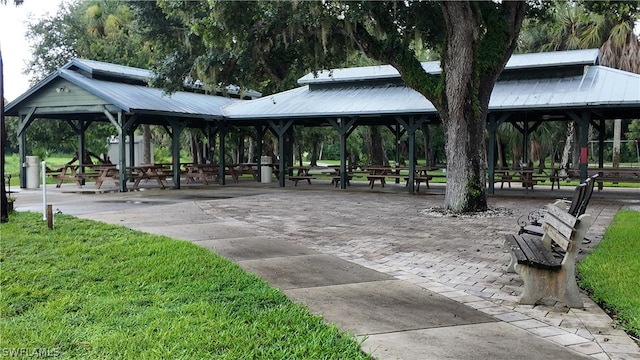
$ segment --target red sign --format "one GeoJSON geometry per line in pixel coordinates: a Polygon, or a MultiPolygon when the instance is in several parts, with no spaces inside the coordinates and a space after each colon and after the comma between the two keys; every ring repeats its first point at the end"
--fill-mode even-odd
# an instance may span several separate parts
{"type": "Polygon", "coordinates": [[[580,161],[581,164],[586,164],[588,160],[588,150],[586,147],[582,147],[584,148],[581,148],[581,152],[580,161]]]}

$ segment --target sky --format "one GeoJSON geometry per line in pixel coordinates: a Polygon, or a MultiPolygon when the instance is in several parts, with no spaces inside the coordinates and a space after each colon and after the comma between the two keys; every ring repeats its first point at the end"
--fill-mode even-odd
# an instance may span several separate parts
{"type": "Polygon", "coordinates": [[[0,5],[0,48],[2,52],[2,57],[4,69],[4,82],[5,98],[10,102],[25,92],[30,88],[28,77],[22,73],[26,67],[26,62],[31,58],[29,45],[25,37],[26,29],[26,24],[29,19],[38,19],[47,13],[55,14],[58,7],[62,0],[25,0],[21,6],[17,7],[13,5],[13,0],[7,0],[7,5],[0,5]]]}

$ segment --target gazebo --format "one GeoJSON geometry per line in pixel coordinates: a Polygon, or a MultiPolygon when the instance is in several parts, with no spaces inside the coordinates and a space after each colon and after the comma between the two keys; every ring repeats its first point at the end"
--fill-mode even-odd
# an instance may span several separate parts
{"type": "MultiPolygon", "coordinates": [[[[80,150],[84,148],[84,130],[94,121],[111,122],[118,131],[120,153],[125,154],[125,141],[140,124],[161,125],[171,134],[175,188],[180,188],[179,159],[179,134],[187,127],[199,127],[210,136],[217,131],[220,135],[219,147],[224,150],[224,136],[231,127],[255,127],[258,135],[258,154],[262,154],[261,141],[267,129],[278,135],[280,186],[285,186],[285,171],[292,152],[290,140],[294,125],[333,127],[340,135],[341,176],[346,177],[346,140],[357,126],[384,125],[390,128],[398,139],[406,132],[409,146],[409,192],[413,194],[413,178],[415,134],[423,123],[435,124],[441,122],[433,105],[421,95],[403,84],[398,72],[391,65],[327,70],[308,74],[299,79],[300,88],[261,97],[251,91],[244,94],[245,100],[186,92],[167,94],[162,90],[146,86],[153,74],[146,70],[86,60],[74,59],[7,106],[7,115],[19,116],[20,160],[25,161],[25,132],[34,119],[63,119],[76,131],[80,150]]],[[[502,122],[511,122],[524,136],[523,152],[526,156],[528,137],[543,121],[574,121],[585,130],[591,123],[598,131],[600,168],[603,162],[604,126],[606,120],[620,118],[636,118],[640,112],[640,75],[629,73],[598,65],[598,49],[513,55],[494,88],[490,101],[487,125],[490,145],[495,142],[496,130],[502,122]]],[[[587,178],[587,131],[580,131],[580,174],[582,179],[587,178]]],[[[439,62],[424,62],[423,69],[435,75],[441,71],[439,62]]],[[[489,179],[493,179],[495,154],[493,146],[489,146],[489,179]]],[[[125,172],[120,171],[121,190],[126,191],[125,172]]],[[[118,165],[122,170],[128,164],[121,155],[118,165]]],[[[220,172],[224,171],[224,156],[219,156],[220,172]]],[[[27,186],[24,170],[21,174],[21,187],[27,186]]],[[[494,192],[493,181],[489,181],[489,194],[494,192]]],[[[346,178],[340,180],[341,188],[346,188],[346,178]]],[[[133,148],[128,163],[133,163],[133,148]]],[[[224,185],[224,173],[218,180],[224,185]]]]}

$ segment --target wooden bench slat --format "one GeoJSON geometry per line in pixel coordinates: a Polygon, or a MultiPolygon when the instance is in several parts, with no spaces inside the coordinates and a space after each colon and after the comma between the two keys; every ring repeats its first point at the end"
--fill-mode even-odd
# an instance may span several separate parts
{"type": "Polygon", "coordinates": [[[511,248],[516,256],[519,264],[522,264],[538,268],[550,270],[556,270],[561,268],[561,260],[556,258],[550,250],[546,249],[541,241],[537,239],[526,239],[518,235],[508,235],[511,237],[507,239],[511,244],[511,248]]]}
{"type": "Polygon", "coordinates": [[[516,239],[514,234],[509,234],[505,236],[505,238],[510,250],[516,258],[519,264],[529,259],[527,257],[520,247],[517,240],[516,239]]]}

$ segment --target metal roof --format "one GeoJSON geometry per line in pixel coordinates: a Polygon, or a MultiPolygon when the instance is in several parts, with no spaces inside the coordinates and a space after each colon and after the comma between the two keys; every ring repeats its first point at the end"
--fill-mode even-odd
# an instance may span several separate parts
{"type": "Polygon", "coordinates": [[[326,88],[313,90],[306,86],[268,96],[255,100],[245,101],[237,105],[233,104],[223,107],[224,116],[231,119],[270,118],[303,118],[353,116],[378,116],[413,113],[435,113],[436,111],[432,104],[416,91],[402,86],[357,86],[326,88]]]}
{"type": "MultiPolygon", "coordinates": [[[[512,70],[550,68],[556,68],[564,66],[576,66],[595,65],[598,63],[599,49],[587,49],[583,50],[560,51],[540,53],[518,54],[512,55],[505,67],[504,73],[512,70]]],[[[322,70],[315,73],[310,73],[302,77],[298,81],[299,84],[316,84],[346,82],[354,82],[385,79],[400,79],[399,73],[395,68],[390,65],[382,65],[380,66],[374,66],[351,68],[343,68],[327,70],[322,70]]],[[[421,62],[423,68],[427,73],[434,74],[438,74],[441,72],[440,65],[440,61],[421,62]]]]}
{"type": "Polygon", "coordinates": [[[188,92],[177,92],[170,94],[165,93],[162,89],[154,88],[138,85],[132,85],[115,82],[90,79],[70,70],[60,70],[60,76],[89,92],[105,100],[127,112],[134,113],[166,113],[176,115],[190,115],[196,117],[209,117],[222,118],[220,107],[238,100],[229,98],[188,92]]]}
{"type": "Polygon", "coordinates": [[[557,108],[608,106],[628,106],[640,108],[640,75],[602,66],[588,66],[585,73],[581,76],[561,78],[504,81],[497,83],[492,93],[489,106],[489,110],[557,108]]]}
{"type": "MultiPolygon", "coordinates": [[[[124,111],[131,113],[162,114],[173,116],[203,118],[222,118],[221,107],[225,105],[239,100],[225,97],[188,92],[176,92],[168,95],[164,90],[140,85],[133,85],[119,82],[100,80],[87,77],[76,71],[64,67],[49,76],[8,105],[6,111],[8,115],[17,115],[20,103],[32,96],[49,83],[58,78],[64,79],[80,87],[86,91],[110,103],[124,111]]],[[[102,69],[110,68],[103,63],[90,61],[91,65],[96,65],[102,69]]],[[[130,74],[140,75],[143,71],[137,72],[134,67],[128,69],[133,69],[130,74]]],[[[82,64],[87,65],[86,59],[82,64]]]]}
{"type": "MultiPolygon", "coordinates": [[[[360,86],[344,84],[340,86],[314,88],[306,86],[254,100],[228,105],[223,108],[224,116],[231,119],[290,118],[298,118],[418,114],[432,114],[436,112],[432,104],[417,92],[404,86],[390,85],[382,85],[360,86]]],[[[495,85],[489,104],[490,111],[539,109],[560,109],[574,107],[615,106],[640,107],[640,75],[630,73],[598,65],[588,67],[582,76],[500,81],[495,85]]]]}
{"type": "Polygon", "coordinates": [[[91,60],[74,58],[68,63],[61,67],[61,69],[68,69],[70,70],[79,69],[86,72],[92,76],[98,76],[96,75],[107,76],[122,79],[127,79],[145,82],[146,83],[154,76],[151,71],[144,69],[120,65],[91,60]]]}

